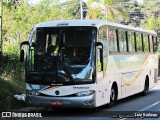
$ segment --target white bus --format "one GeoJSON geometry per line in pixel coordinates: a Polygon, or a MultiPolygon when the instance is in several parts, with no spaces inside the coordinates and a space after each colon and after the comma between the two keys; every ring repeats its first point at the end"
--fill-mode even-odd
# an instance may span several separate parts
{"type": "Polygon", "coordinates": [[[31,31],[29,40],[21,43],[20,48],[21,53],[20,60],[24,62],[24,54],[23,45],[27,45],[25,74],[26,82],[26,88],[27,102],[32,106],[57,107],[74,107],[89,108],[101,106],[107,104],[113,106],[117,100],[139,93],[146,95],[149,89],[155,86],[157,81],[158,67],[158,54],[157,50],[158,46],[157,35],[154,31],[128,26],[100,20],[62,20],[56,21],[44,22],[36,25],[31,31]]]}

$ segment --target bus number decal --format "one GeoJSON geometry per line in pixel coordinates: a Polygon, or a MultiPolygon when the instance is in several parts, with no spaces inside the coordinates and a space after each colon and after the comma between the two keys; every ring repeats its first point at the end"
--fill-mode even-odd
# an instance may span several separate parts
{"type": "Polygon", "coordinates": [[[31,88],[35,90],[39,90],[40,89],[40,85],[31,85],[31,88]]]}

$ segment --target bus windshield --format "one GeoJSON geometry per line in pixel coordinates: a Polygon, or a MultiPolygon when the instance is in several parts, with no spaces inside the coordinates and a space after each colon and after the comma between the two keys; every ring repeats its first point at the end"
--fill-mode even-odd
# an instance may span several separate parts
{"type": "Polygon", "coordinates": [[[81,28],[77,28],[73,27],[75,28],[37,28],[35,32],[33,34],[31,40],[31,45],[29,51],[29,55],[27,67],[28,68],[28,75],[30,76],[30,80],[34,81],[33,78],[36,80],[37,78],[42,81],[47,82],[57,83],[84,82],[93,82],[92,80],[93,68],[93,57],[94,37],[94,29],[85,27],[81,28]]]}

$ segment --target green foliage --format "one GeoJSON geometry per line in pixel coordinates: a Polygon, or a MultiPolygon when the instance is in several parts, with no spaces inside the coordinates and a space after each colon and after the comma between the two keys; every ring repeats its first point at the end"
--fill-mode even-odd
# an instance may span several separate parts
{"type": "MultiPolygon", "coordinates": [[[[100,18],[105,19],[109,21],[120,22],[120,20],[128,21],[126,20],[128,20],[128,16],[127,12],[123,11],[125,10],[118,4],[123,0],[103,0],[105,1],[97,0],[89,0],[88,3],[90,6],[89,11],[94,11],[95,9],[96,8],[92,7],[92,3],[94,2],[98,4],[97,5],[101,6],[98,8],[102,8],[101,9],[100,13],[99,11],[98,14],[99,12],[101,17],[102,12],[103,10],[103,15],[104,13],[103,17],[100,18]]],[[[97,11],[88,13],[89,18],[92,18],[89,16],[93,16],[93,17],[97,16],[99,17],[97,14],[97,13],[98,9],[97,10],[97,11]],[[96,15],[93,15],[94,14],[96,15]]]]}
{"type": "Polygon", "coordinates": [[[160,15],[158,18],[154,18],[152,17],[147,19],[145,26],[144,24],[145,28],[146,29],[152,30],[156,31],[160,39],[160,15]]]}
{"type": "Polygon", "coordinates": [[[62,4],[63,8],[62,8],[65,12],[65,19],[80,19],[80,4],[79,0],[72,0],[68,1],[62,4]]]}
{"type": "Polygon", "coordinates": [[[155,1],[149,0],[151,1],[148,1],[144,4],[142,6],[142,10],[146,17],[149,18],[154,16],[155,18],[157,13],[157,12],[160,8],[160,1],[158,0],[153,0],[155,1]]]}
{"type": "Polygon", "coordinates": [[[143,15],[141,11],[141,5],[139,4],[138,3],[136,0],[130,0],[130,2],[125,4],[120,5],[125,9],[125,12],[126,10],[129,14],[129,21],[124,21],[125,24],[128,24],[135,27],[140,27],[140,26],[143,21],[142,18],[143,20],[143,15]]]}
{"type": "Polygon", "coordinates": [[[0,75],[0,110],[2,111],[7,110],[16,109],[23,105],[24,107],[25,105],[26,104],[17,101],[13,96],[16,94],[21,94],[25,92],[24,74],[24,64],[22,63],[16,62],[19,61],[19,57],[18,59],[16,56],[9,54],[11,55],[5,55],[1,56],[0,75]]]}
{"type": "Polygon", "coordinates": [[[152,17],[145,20],[148,22],[146,23],[145,28],[148,29],[154,30],[158,32],[158,31],[160,28],[160,16],[157,18],[152,17]]]}
{"type": "Polygon", "coordinates": [[[159,16],[158,11],[160,11],[160,4],[159,0],[155,0],[153,1],[149,1],[144,4],[143,4],[142,8],[143,6],[142,10],[145,15],[146,18],[144,24],[142,26],[146,29],[155,30],[158,34],[159,38],[160,36],[160,14],[159,16]]]}
{"type": "Polygon", "coordinates": [[[89,10],[87,15],[87,19],[96,19],[94,20],[99,19],[105,19],[105,16],[102,14],[101,9],[100,7],[94,7],[90,9],[89,10]]]}

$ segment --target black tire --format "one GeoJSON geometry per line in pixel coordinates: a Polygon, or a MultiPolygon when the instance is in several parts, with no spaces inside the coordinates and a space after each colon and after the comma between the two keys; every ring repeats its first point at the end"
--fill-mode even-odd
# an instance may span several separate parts
{"type": "Polygon", "coordinates": [[[146,78],[144,86],[144,90],[142,91],[142,95],[145,96],[147,95],[149,88],[149,82],[147,78],[146,78]]]}
{"type": "Polygon", "coordinates": [[[110,103],[107,105],[110,107],[114,106],[116,104],[117,100],[117,94],[118,96],[117,90],[115,86],[112,86],[110,96],[110,103]]]}

